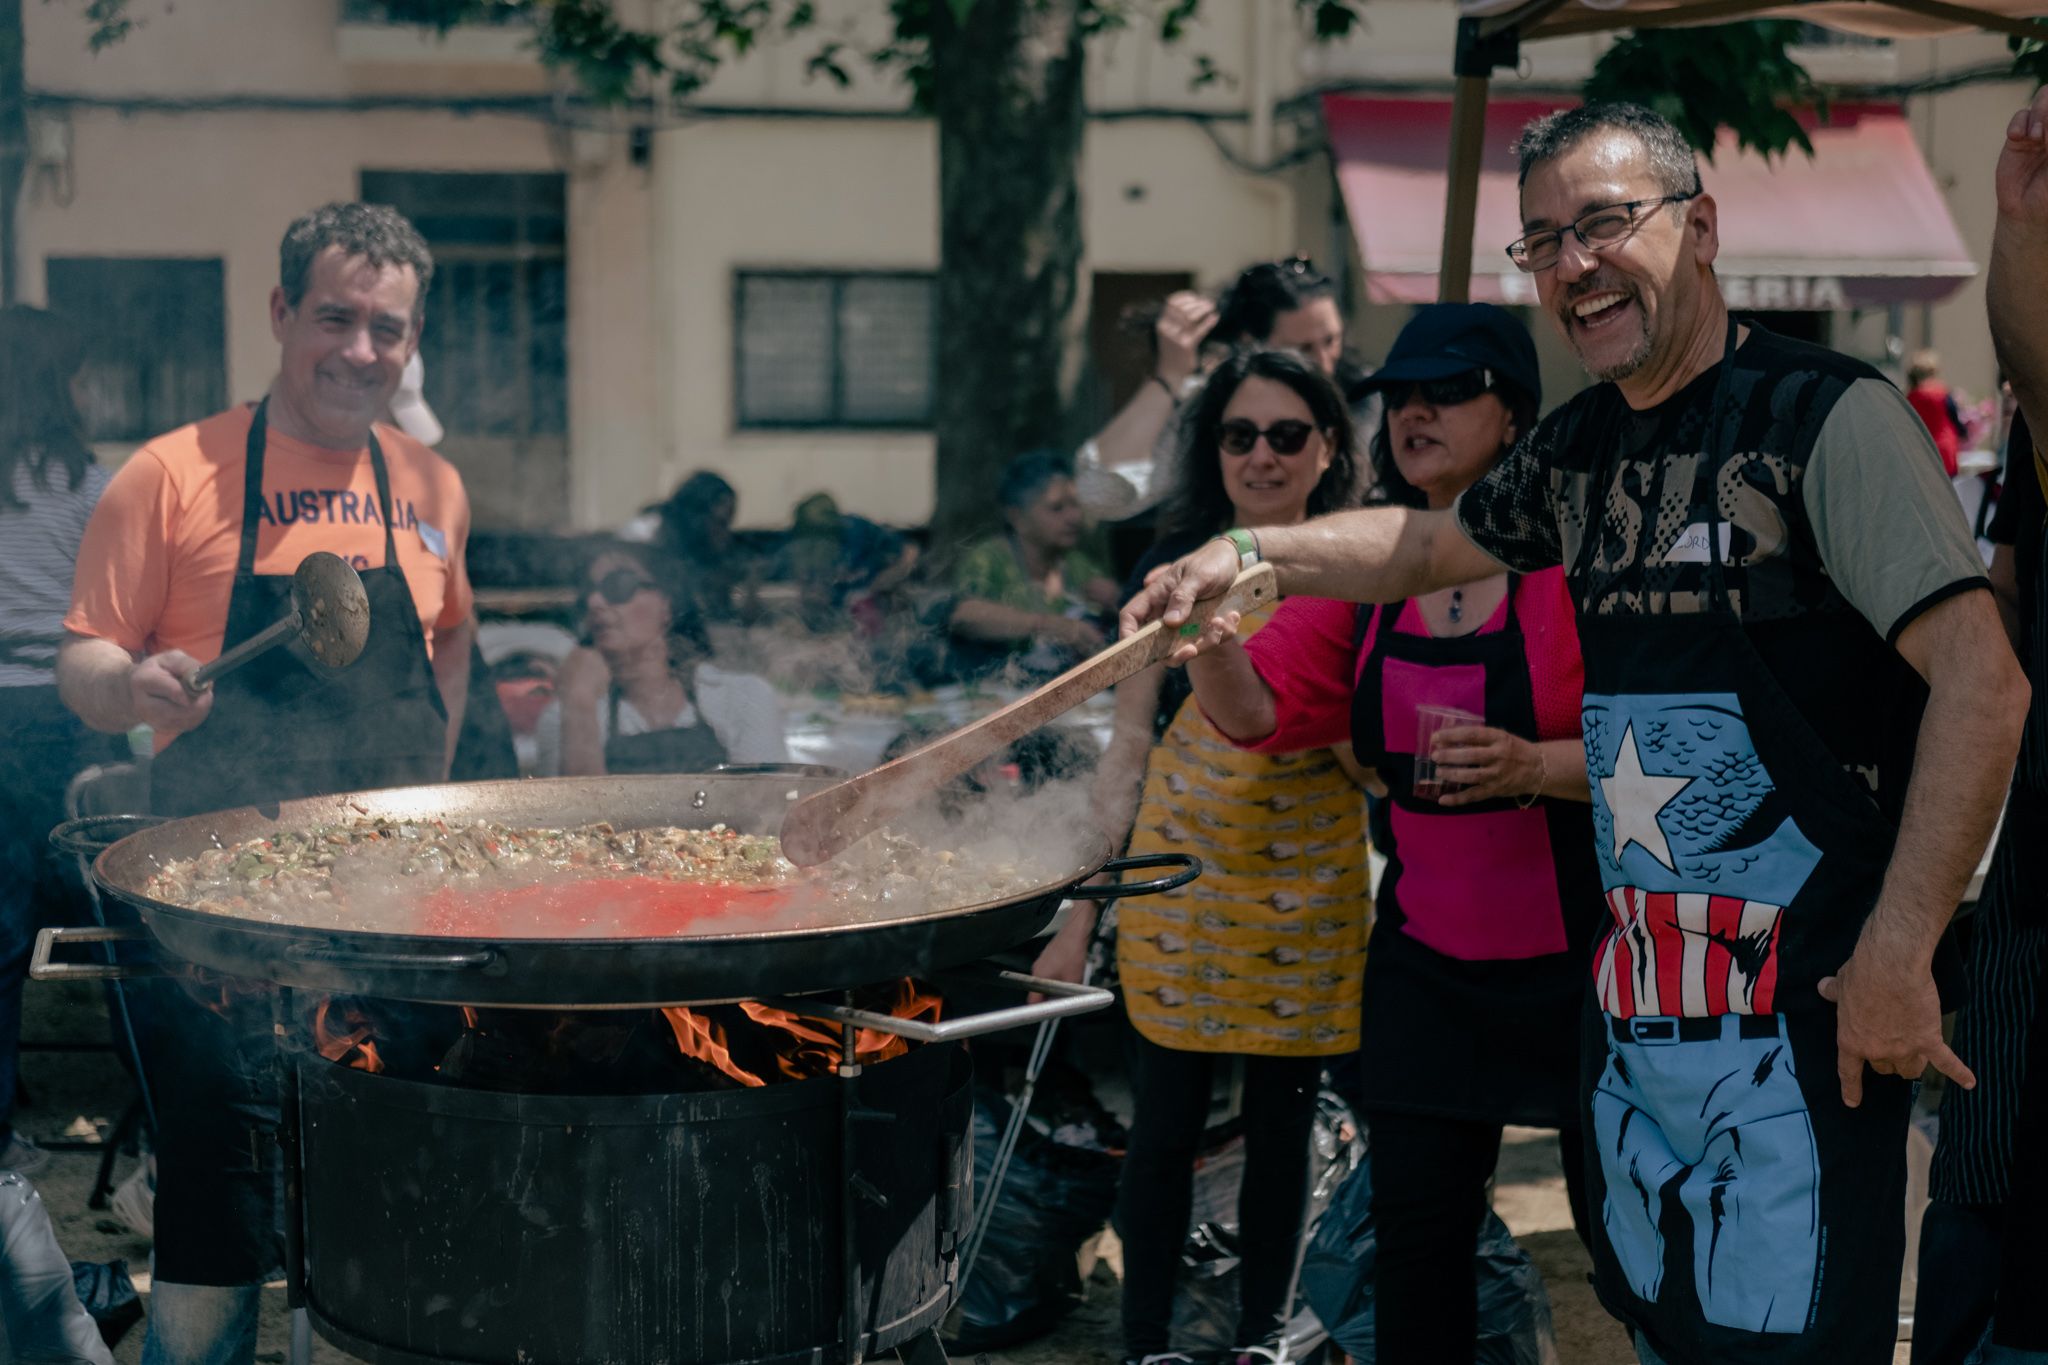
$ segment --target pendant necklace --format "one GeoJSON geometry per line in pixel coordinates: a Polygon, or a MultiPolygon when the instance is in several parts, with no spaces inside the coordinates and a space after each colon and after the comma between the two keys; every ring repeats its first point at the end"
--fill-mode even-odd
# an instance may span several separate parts
{"type": "Polygon", "coordinates": [[[1451,624],[1460,624],[1463,616],[1463,588],[1452,589],[1448,607],[1448,619],[1451,624]]]}

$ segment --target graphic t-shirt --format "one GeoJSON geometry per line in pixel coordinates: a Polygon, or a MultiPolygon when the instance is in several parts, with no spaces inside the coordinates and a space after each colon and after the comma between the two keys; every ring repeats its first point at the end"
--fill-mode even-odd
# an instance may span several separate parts
{"type": "Polygon", "coordinates": [[[1462,532],[1490,558],[1525,573],[1564,563],[1581,615],[1689,615],[1707,609],[1709,562],[1718,553],[1731,609],[1798,711],[1895,819],[1903,790],[1924,689],[1893,651],[1885,648],[1919,613],[1954,593],[1989,585],[1960,506],[1926,430],[1897,389],[1862,362],[1753,327],[1734,357],[1729,414],[1713,410],[1720,365],[1711,367],[1661,405],[1635,411],[1612,384],[1595,385],[1554,411],[1457,502],[1462,532]],[[1801,623],[1860,616],[1871,632],[1869,650],[1814,667],[1801,623]],[[1710,489],[1707,462],[1724,445],[1734,452],[1710,489]]]}
{"type": "MultiPolygon", "coordinates": [[[[219,655],[240,546],[247,438],[254,410],[240,406],[154,439],[137,450],[113,478],[86,529],[80,548],[67,631],[110,641],[141,657],[179,649],[202,663],[219,655]]],[[[254,573],[284,576],[316,549],[338,554],[360,570],[384,566],[385,528],[368,447],[344,453],[315,447],[281,434],[273,424],[268,431],[254,573]]],[[[392,538],[431,651],[433,631],[453,628],[467,618],[474,602],[464,563],[470,511],[458,472],[440,455],[393,428],[380,425],[375,431],[390,473],[392,538]]]]}

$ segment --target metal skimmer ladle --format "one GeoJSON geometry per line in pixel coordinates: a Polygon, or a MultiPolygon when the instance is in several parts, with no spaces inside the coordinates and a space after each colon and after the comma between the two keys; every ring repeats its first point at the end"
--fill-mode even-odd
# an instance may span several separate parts
{"type": "Polygon", "coordinates": [[[220,676],[296,636],[303,639],[316,662],[334,670],[348,666],[362,653],[369,631],[370,617],[366,594],[357,571],[341,556],[317,550],[301,561],[292,579],[293,609],[286,616],[183,678],[187,693],[198,697],[220,676]]]}

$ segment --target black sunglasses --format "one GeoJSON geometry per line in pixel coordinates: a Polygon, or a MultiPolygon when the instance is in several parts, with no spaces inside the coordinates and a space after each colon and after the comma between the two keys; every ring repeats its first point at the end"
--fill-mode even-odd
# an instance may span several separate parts
{"type": "Polygon", "coordinates": [[[598,592],[611,605],[625,605],[640,591],[653,589],[657,586],[651,579],[630,569],[620,568],[607,573],[593,583],[586,585],[586,599],[590,591],[598,592]]]}
{"type": "Polygon", "coordinates": [[[1316,429],[1311,423],[1291,419],[1278,421],[1263,429],[1246,419],[1233,419],[1219,424],[1217,440],[1221,450],[1233,455],[1248,455],[1262,436],[1275,455],[1290,456],[1301,452],[1316,429]]]}
{"type": "Polygon", "coordinates": [[[1457,406],[1474,400],[1495,387],[1490,370],[1480,369],[1435,379],[1412,382],[1392,382],[1383,386],[1385,410],[1390,413],[1405,407],[1418,392],[1426,404],[1439,407],[1457,406]]]}

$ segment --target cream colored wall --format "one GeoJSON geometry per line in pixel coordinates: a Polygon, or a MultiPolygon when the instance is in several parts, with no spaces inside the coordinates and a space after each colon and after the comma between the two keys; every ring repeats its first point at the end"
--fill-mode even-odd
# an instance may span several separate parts
{"type": "Polygon", "coordinates": [[[655,313],[666,330],[657,334],[660,460],[644,469],[640,500],[665,492],[692,469],[714,468],[736,486],[742,525],[785,525],[790,505],[810,491],[830,491],[848,511],[901,524],[921,521],[931,510],[932,441],[922,433],[735,431],[733,404],[733,274],[740,268],[931,269],[937,260],[936,145],[931,125],[917,121],[826,121],[718,119],[657,135],[654,162],[655,313]]]}
{"type": "MultiPolygon", "coordinates": [[[[668,334],[660,342],[661,457],[652,466],[605,471],[610,508],[625,512],[671,487],[694,468],[713,468],[735,483],[743,525],[780,525],[797,498],[828,490],[850,511],[900,524],[919,523],[931,510],[933,443],[929,434],[839,431],[772,432],[736,430],[733,405],[733,276],[746,268],[932,269],[937,261],[936,137],[929,123],[907,120],[843,121],[727,118],[657,135],[655,159],[656,312],[668,334]]],[[[1245,262],[1282,253],[1297,245],[1295,198],[1284,182],[1233,172],[1200,130],[1180,121],[1135,120],[1091,124],[1083,151],[1084,282],[1093,270],[1189,270],[1205,283],[1225,283],[1245,262]]]]}
{"type": "MultiPolygon", "coordinates": [[[[1995,214],[1993,174],[2008,119],[2030,98],[2031,88],[2022,82],[1999,82],[1911,99],[1907,107],[1912,125],[1980,273],[1947,301],[1930,307],[1908,309],[1903,339],[1908,350],[1930,345],[1940,352],[1949,384],[1980,400],[1994,391],[1999,373],[1987,327],[1985,275],[1995,214]]],[[[2003,39],[1979,36],[1900,45],[1903,79],[2010,60],[2003,39]]]]}

